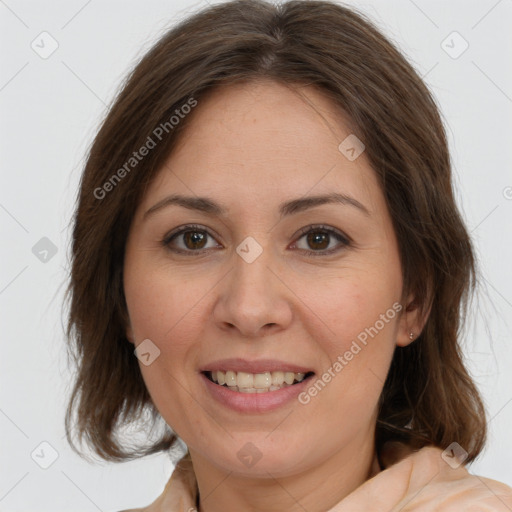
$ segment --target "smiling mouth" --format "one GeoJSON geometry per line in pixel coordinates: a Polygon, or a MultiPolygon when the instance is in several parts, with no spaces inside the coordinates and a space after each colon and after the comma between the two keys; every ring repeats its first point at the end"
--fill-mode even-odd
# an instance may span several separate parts
{"type": "Polygon", "coordinates": [[[277,371],[254,374],[245,372],[223,371],[203,371],[202,373],[212,382],[220,386],[229,388],[229,390],[244,393],[262,393],[280,390],[280,389],[297,384],[313,376],[315,372],[300,373],[277,371]]]}

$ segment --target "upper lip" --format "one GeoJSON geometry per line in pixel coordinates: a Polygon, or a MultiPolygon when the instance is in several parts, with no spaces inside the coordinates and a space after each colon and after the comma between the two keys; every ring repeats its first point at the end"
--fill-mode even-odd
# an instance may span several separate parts
{"type": "Polygon", "coordinates": [[[311,372],[314,370],[302,366],[283,361],[273,359],[249,360],[238,358],[231,358],[227,359],[217,360],[206,364],[200,368],[200,372],[211,371],[227,371],[229,370],[238,372],[257,373],[263,373],[269,371],[279,371],[299,373],[306,373],[311,372]]]}

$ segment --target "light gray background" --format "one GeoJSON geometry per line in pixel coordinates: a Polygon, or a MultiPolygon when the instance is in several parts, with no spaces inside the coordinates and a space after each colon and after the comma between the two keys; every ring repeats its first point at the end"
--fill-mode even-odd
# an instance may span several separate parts
{"type": "MultiPolygon", "coordinates": [[[[1,250],[0,303],[2,319],[2,338],[0,416],[1,447],[0,510],[4,512],[112,511],[150,504],[161,492],[172,471],[172,462],[164,455],[121,464],[89,464],[72,453],[64,437],[63,418],[71,377],[67,367],[60,309],[66,274],[70,216],[85,153],[109,104],[129,68],[169,26],[207,3],[184,1],[38,1],[0,0],[0,35],[2,46],[0,81],[1,157],[2,167],[0,192],[1,250]],[[45,236],[58,248],[56,254],[43,263],[31,250],[45,236]],[[58,49],[45,60],[31,48],[32,41],[48,49],[50,40],[40,43],[43,30],[58,42],[58,49]],[[51,462],[51,449],[39,443],[48,442],[59,456],[47,470],[37,465],[51,462]]],[[[370,15],[387,35],[396,42],[429,85],[441,105],[448,131],[456,176],[459,202],[477,248],[485,283],[468,329],[465,353],[488,408],[490,433],[488,448],[470,471],[512,484],[512,444],[509,427],[512,422],[512,379],[511,318],[512,306],[511,243],[512,198],[511,147],[512,79],[511,0],[451,1],[403,0],[373,2],[349,2],[370,15]],[[470,45],[457,59],[463,41],[451,32],[457,31],[470,45]]]]}

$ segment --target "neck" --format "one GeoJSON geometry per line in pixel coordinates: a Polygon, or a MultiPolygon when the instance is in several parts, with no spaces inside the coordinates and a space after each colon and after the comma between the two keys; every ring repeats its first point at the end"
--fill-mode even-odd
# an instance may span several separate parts
{"type": "Polygon", "coordinates": [[[200,499],[199,512],[224,512],[228,510],[243,510],[249,512],[280,512],[284,510],[292,512],[326,512],[380,470],[379,469],[372,439],[354,446],[347,446],[304,471],[289,476],[275,477],[270,472],[266,472],[267,476],[253,478],[220,468],[197,452],[190,450],[191,457],[198,484],[200,499]]]}

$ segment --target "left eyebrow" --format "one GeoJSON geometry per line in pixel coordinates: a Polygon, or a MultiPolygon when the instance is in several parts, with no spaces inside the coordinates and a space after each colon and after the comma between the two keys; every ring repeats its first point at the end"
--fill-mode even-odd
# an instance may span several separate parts
{"type": "Polygon", "coordinates": [[[305,197],[293,200],[283,203],[280,207],[280,215],[283,217],[297,213],[317,206],[334,203],[351,206],[357,208],[367,216],[371,215],[368,209],[363,204],[353,197],[346,194],[334,193],[329,194],[305,197]]]}
{"type": "MultiPolygon", "coordinates": [[[[371,216],[370,212],[363,204],[353,197],[346,194],[334,193],[329,194],[305,197],[292,200],[282,203],[279,208],[280,218],[288,216],[325,204],[338,204],[352,206],[359,210],[367,216],[371,216]]],[[[143,220],[157,211],[172,205],[177,205],[186,208],[217,216],[225,216],[228,210],[208,197],[197,197],[174,194],[165,198],[158,202],[144,213],[143,220]]]]}

